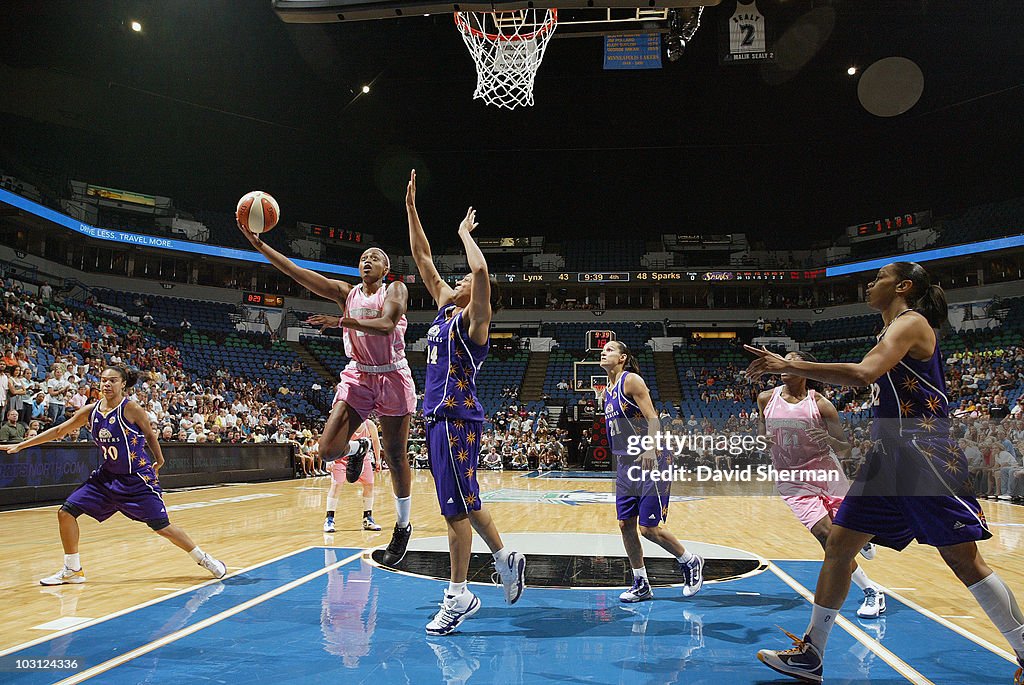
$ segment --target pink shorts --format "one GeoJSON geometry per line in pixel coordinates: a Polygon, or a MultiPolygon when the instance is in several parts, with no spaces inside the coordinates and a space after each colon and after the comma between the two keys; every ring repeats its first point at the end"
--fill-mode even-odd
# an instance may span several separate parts
{"type": "Polygon", "coordinates": [[[782,498],[805,527],[809,530],[824,517],[834,518],[844,498],[831,496],[823,493],[815,494],[783,495],[782,498]]]}
{"type": "MultiPolygon", "coordinates": [[[[339,484],[347,484],[346,476],[346,472],[348,461],[348,457],[343,457],[330,463],[332,475],[332,482],[339,484]]],[[[367,454],[363,462],[363,467],[359,478],[357,479],[356,483],[374,485],[374,473],[371,455],[367,454]]]]}
{"type": "Polygon", "coordinates": [[[416,408],[416,398],[413,378],[408,367],[383,373],[362,372],[353,365],[349,365],[343,371],[337,389],[333,404],[343,401],[364,420],[374,413],[379,416],[403,416],[414,413],[416,408]]]}

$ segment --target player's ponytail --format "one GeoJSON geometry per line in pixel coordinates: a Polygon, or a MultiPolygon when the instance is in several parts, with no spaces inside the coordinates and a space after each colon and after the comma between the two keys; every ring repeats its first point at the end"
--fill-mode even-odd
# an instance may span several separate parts
{"type": "Polygon", "coordinates": [[[908,305],[925,317],[933,328],[939,328],[948,321],[948,303],[943,289],[938,284],[932,284],[930,276],[924,268],[917,263],[911,262],[896,262],[891,265],[898,280],[911,280],[912,286],[906,297],[908,305]]]}
{"type": "Polygon", "coordinates": [[[122,378],[125,389],[128,389],[134,386],[138,380],[138,373],[124,365],[107,365],[104,370],[112,370],[118,373],[122,378]]]}
{"type": "Polygon", "coordinates": [[[501,286],[495,275],[489,275],[490,293],[490,304],[492,313],[500,311],[503,307],[503,294],[501,286]]]}
{"type": "Polygon", "coordinates": [[[614,341],[619,348],[620,354],[621,354],[626,356],[626,362],[624,365],[625,370],[632,372],[640,376],[641,372],[638,360],[627,345],[620,341],[614,341]]]}

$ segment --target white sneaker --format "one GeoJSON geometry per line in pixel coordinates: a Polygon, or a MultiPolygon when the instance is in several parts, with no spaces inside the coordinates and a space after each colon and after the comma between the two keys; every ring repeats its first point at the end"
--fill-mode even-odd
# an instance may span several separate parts
{"type": "Polygon", "coordinates": [[[886,611],[885,596],[883,592],[875,588],[870,587],[864,590],[864,600],[857,612],[857,616],[864,619],[877,618],[886,611]]]}
{"type": "Polygon", "coordinates": [[[335,525],[334,518],[329,516],[330,517],[326,517],[323,526],[323,533],[334,533],[336,529],[335,530],[335,525]]]}
{"type": "Polygon", "coordinates": [[[863,557],[867,560],[871,560],[875,557],[876,553],[876,548],[874,544],[869,542],[862,547],[859,553],[863,557]]]}
{"type": "Polygon", "coordinates": [[[440,609],[434,617],[426,626],[426,632],[430,635],[447,635],[453,633],[463,621],[476,613],[481,606],[480,599],[467,590],[458,596],[451,596],[446,594],[440,609]]]}
{"type": "Polygon", "coordinates": [[[226,565],[209,555],[204,553],[203,558],[197,563],[206,569],[217,579],[223,578],[226,574],[226,565]]]}
{"type": "Polygon", "coordinates": [[[521,553],[514,551],[509,553],[505,563],[500,565],[496,560],[494,564],[496,572],[492,577],[492,581],[503,586],[506,604],[513,605],[519,600],[525,588],[525,577],[526,557],[521,553]]]}
{"type": "Polygon", "coordinates": [[[50,586],[66,584],[78,584],[86,582],[86,578],[84,573],[84,569],[74,570],[70,569],[65,566],[59,571],[51,576],[40,579],[39,584],[46,586],[50,586]]]}
{"type": "Polygon", "coordinates": [[[654,598],[653,592],[648,580],[642,577],[634,577],[634,581],[632,587],[628,590],[620,594],[620,601],[626,603],[633,603],[650,600],[654,598]]]}

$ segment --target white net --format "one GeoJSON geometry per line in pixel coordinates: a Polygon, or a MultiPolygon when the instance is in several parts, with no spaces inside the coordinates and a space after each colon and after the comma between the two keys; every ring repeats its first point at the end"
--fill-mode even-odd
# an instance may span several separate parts
{"type": "Polygon", "coordinates": [[[476,65],[477,85],[473,99],[482,99],[486,104],[513,109],[518,106],[532,106],[534,102],[533,91],[536,75],[548,43],[553,35],[557,24],[557,9],[526,9],[509,12],[455,12],[455,21],[476,65]]]}

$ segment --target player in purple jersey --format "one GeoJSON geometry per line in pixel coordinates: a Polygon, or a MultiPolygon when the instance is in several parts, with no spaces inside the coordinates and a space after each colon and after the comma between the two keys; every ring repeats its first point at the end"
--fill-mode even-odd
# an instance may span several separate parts
{"type": "Polygon", "coordinates": [[[897,261],[882,268],[867,288],[867,303],[881,313],[885,325],[874,348],[858,363],[816,363],[789,359],[747,346],[747,350],[758,357],[748,366],[747,377],[756,378],[763,374],[790,374],[837,385],[871,386],[874,407],[872,433],[875,443],[834,520],[817,585],[810,623],[802,639],[789,634],[796,647],[785,651],[761,650],[757,657],[774,670],[804,681],[822,682],[822,662],[827,639],[850,585],[850,566],[856,554],[868,541],[901,550],[913,539],[937,547],[941,557],[974,597],[1015,651],[1020,665],[1013,682],[1024,685],[1024,616],[1006,583],[988,567],[977,549],[976,541],[991,538],[980,505],[967,489],[967,460],[947,433],[948,406],[940,352],[935,329],[947,320],[946,296],[919,264],[897,261]],[[913,496],[905,490],[907,480],[918,486],[913,496]],[[940,486],[946,494],[931,491],[940,486]],[[922,483],[930,489],[921,493],[922,483]]]}
{"type": "Polygon", "coordinates": [[[601,351],[600,364],[607,374],[608,381],[604,394],[604,409],[608,436],[617,465],[616,486],[617,517],[623,542],[634,576],[632,587],[620,595],[620,602],[633,603],[653,599],[653,594],[646,571],[640,535],[663,548],[676,558],[684,581],[683,596],[690,597],[702,588],[704,561],[702,557],[687,551],[677,538],[661,524],[667,520],[671,481],[651,478],[652,471],[668,472],[670,452],[658,454],[655,450],[641,451],[638,441],[647,436],[655,439],[660,427],[659,415],[656,411],[634,355],[624,343],[611,340],[601,351]]]}
{"type": "Polygon", "coordinates": [[[137,381],[134,372],[119,366],[107,366],[100,376],[101,399],[80,409],[68,420],[31,439],[4,448],[8,454],[76,434],[80,428],[89,427],[94,442],[101,448],[103,462],[78,489],[69,496],[58,512],[59,531],[64,551],[64,565],[60,571],[39,581],[44,585],[79,584],[86,580],[79,558],[80,531],[77,517],[84,513],[102,522],[118,511],[128,518],[146,523],[155,532],[187,552],[198,563],[218,579],[226,574],[226,566],[201,550],[183,530],[169,522],[157,474],[165,461],[158,440],[145,411],[124,393],[137,381]]]}
{"type": "Polygon", "coordinates": [[[428,456],[442,514],[447,523],[451,568],[450,582],[439,610],[425,628],[430,635],[446,635],[454,632],[463,621],[479,610],[481,600],[466,588],[474,528],[488,546],[508,604],[516,604],[525,588],[524,580],[526,561],[524,555],[505,547],[489,512],[483,509],[476,475],[484,415],[476,390],[477,376],[489,350],[489,331],[492,314],[492,288],[486,260],[470,233],[477,227],[474,210],[470,207],[457,232],[465,249],[470,272],[453,288],[443,281],[433,263],[431,250],[416,210],[416,174],[412,170],[406,196],[411,250],[422,279],[440,309],[428,333],[427,360],[423,407],[427,430],[428,456]]]}

